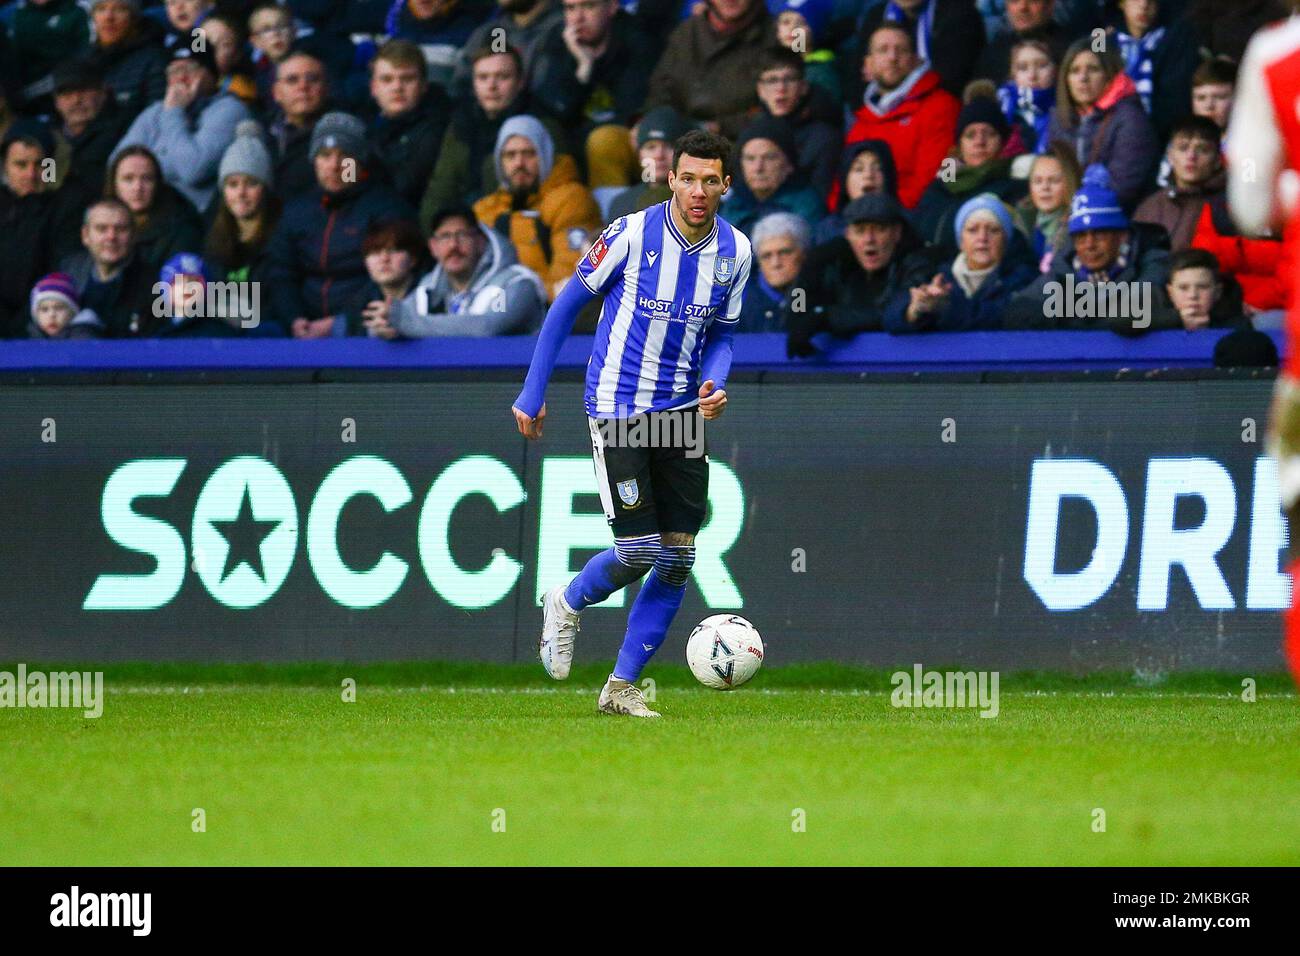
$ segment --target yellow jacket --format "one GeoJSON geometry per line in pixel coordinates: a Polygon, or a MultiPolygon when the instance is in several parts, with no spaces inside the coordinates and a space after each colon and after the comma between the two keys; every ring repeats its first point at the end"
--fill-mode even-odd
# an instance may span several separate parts
{"type": "Polygon", "coordinates": [[[542,279],[551,302],[565,282],[571,277],[580,258],[585,254],[602,227],[599,207],[589,190],[578,181],[576,163],[570,155],[556,154],[553,169],[536,191],[528,197],[525,208],[512,210],[512,196],[508,190],[500,189],[478,200],[472,207],[481,223],[509,237],[521,264],[533,270],[542,279]]]}

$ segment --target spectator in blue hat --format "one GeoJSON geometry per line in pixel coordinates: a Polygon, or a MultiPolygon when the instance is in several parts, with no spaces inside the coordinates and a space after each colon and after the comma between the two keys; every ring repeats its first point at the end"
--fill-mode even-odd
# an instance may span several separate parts
{"type": "Polygon", "coordinates": [[[965,202],[957,212],[954,225],[959,253],[927,282],[908,289],[906,296],[898,295],[886,310],[884,324],[887,331],[896,332],[993,330],[1001,328],[1003,312],[1010,297],[1031,282],[1037,274],[1029,259],[1025,242],[1014,227],[1011,211],[994,193],[983,193],[965,202]]]}
{"type": "Polygon", "coordinates": [[[1163,227],[1142,223],[1131,223],[1104,167],[1097,163],[1085,170],[1082,184],[1074,196],[1068,226],[1072,249],[1055,256],[1050,269],[1009,301],[1005,323],[1006,328],[1035,328],[1109,329],[1126,335],[1144,329],[1151,315],[1111,314],[1093,308],[1083,315],[1082,310],[1056,307],[1064,300],[1069,307],[1069,290],[1078,290],[1084,283],[1128,284],[1133,293],[1146,296],[1148,303],[1168,278],[1169,236],[1163,227]]]}
{"type": "Polygon", "coordinates": [[[206,295],[208,284],[214,278],[202,257],[195,253],[182,252],[174,255],[162,265],[154,289],[154,334],[161,337],[231,337],[237,334],[237,327],[221,318],[218,308],[210,306],[211,298],[206,295]]]}

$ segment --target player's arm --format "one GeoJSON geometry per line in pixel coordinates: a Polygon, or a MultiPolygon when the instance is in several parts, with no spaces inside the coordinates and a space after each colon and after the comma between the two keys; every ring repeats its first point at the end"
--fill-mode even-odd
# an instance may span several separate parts
{"type": "Polygon", "coordinates": [[[1293,183],[1278,183],[1283,149],[1277,118],[1264,74],[1265,46],[1269,38],[1267,32],[1251,41],[1243,58],[1227,136],[1228,170],[1227,196],[1229,209],[1239,228],[1249,236],[1267,235],[1285,214],[1290,213],[1289,205],[1295,201],[1293,183]]]}
{"type": "Polygon", "coordinates": [[[735,328],[739,320],[744,293],[748,282],[752,264],[752,257],[748,252],[742,258],[728,298],[725,316],[718,316],[708,327],[701,362],[701,384],[699,392],[701,414],[707,421],[719,417],[725,409],[727,400],[725,386],[732,362],[735,328]]]}
{"type": "Polygon", "coordinates": [[[513,404],[513,412],[520,432],[530,439],[541,438],[545,409],[545,391],[563,343],[571,332],[579,312],[596,296],[580,281],[569,281],[549,309],[536,343],[529,370],[522,391],[513,404]]]}

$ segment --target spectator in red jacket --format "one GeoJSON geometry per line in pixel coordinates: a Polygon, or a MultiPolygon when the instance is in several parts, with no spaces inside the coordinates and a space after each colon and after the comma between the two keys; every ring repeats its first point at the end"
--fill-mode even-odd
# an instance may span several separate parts
{"type": "Polygon", "coordinates": [[[1248,312],[1260,312],[1287,308],[1288,302],[1288,283],[1285,277],[1290,275],[1290,269],[1284,262],[1284,244],[1277,238],[1250,238],[1240,233],[1227,210],[1226,194],[1220,194],[1204,205],[1192,239],[1192,248],[1207,250],[1215,256],[1224,275],[1234,278],[1241,286],[1244,301],[1248,312]]]}
{"type": "MultiPolygon", "coordinates": [[[[883,23],[871,35],[862,68],[868,83],[864,101],[846,138],[846,145],[866,139],[881,139],[888,143],[899,167],[898,196],[904,207],[913,208],[934,176],[954,141],[957,118],[961,107],[959,100],[940,86],[940,77],[916,53],[910,32],[894,23],[883,23]]],[[[831,190],[830,205],[834,208],[838,194],[838,184],[831,190]]]]}

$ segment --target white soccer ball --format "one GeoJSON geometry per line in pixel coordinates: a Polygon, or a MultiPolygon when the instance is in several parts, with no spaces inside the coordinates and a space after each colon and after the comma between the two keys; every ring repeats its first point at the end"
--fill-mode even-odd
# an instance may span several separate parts
{"type": "Polygon", "coordinates": [[[759,633],[748,620],[733,614],[719,614],[708,617],[697,625],[688,638],[686,649],[687,663],[695,677],[706,687],[722,690],[734,689],[748,682],[761,667],[764,655],[764,645],[759,633]]]}

